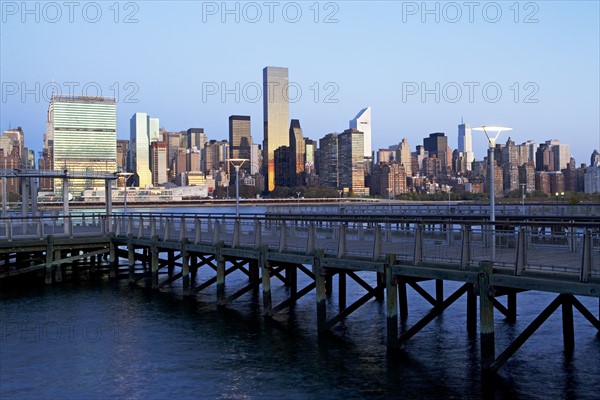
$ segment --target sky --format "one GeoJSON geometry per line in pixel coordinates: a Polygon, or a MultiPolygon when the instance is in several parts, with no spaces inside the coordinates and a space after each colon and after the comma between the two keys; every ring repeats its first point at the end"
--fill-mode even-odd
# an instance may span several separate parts
{"type": "MultiPolygon", "coordinates": [[[[305,136],[316,140],[331,132],[342,132],[361,109],[372,106],[372,149],[386,148],[407,138],[413,151],[430,132],[445,132],[453,149],[457,147],[457,125],[463,120],[473,126],[500,125],[514,128],[499,137],[501,144],[510,136],[517,143],[555,139],[569,144],[577,163],[588,163],[593,150],[600,147],[600,10],[598,1],[471,2],[353,1],[301,1],[213,2],[209,1],[49,2],[0,1],[0,80],[2,87],[0,103],[0,130],[22,126],[26,145],[37,152],[41,150],[50,93],[117,97],[117,138],[129,140],[129,120],[136,111],[160,118],[160,125],[171,132],[202,126],[210,139],[227,139],[229,115],[250,115],[253,141],[263,143],[262,73],[264,66],[289,67],[290,95],[290,118],[299,119],[305,136]]],[[[475,159],[483,159],[488,141],[479,133],[473,133],[475,159]]]]}

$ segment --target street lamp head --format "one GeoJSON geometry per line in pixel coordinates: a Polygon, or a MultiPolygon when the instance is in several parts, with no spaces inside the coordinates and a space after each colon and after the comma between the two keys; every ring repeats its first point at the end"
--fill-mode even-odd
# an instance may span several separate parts
{"type": "Polygon", "coordinates": [[[500,133],[504,131],[510,131],[513,129],[509,127],[497,126],[480,126],[482,127],[478,127],[472,128],[472,130],[477,131],[483,131],[488,139],[489,145],[490,148],[494,148],[496,144],[496,141],[500,133]],[[493,137],[490,136],[490,134],[496,132],[496,135],[493,137]]]}

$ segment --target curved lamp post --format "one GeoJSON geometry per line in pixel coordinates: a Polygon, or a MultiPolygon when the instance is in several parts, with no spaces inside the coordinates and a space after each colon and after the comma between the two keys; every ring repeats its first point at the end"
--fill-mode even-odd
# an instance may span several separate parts
{"type": "Polygon", "coordinates": [[[119,172],[115,174],[119,177],[123,177],[124,179],[124,208],[123,213],[126,214],[127,212],[127,183],[130,177],[133,176],[133,173],[127,172],[119,172]]]}
{"type": "Polygon", "coordinates": [[[483,131],[487,137],[489,146],[488,151],[489,169],[490,175],[488,178],[490,185],[490,218],[492,234],[492,247],[491,255],[492,261],[495,261],[495,223],[495,176],[494,169],[495,165],[494,156],[494,149],[496,145],[496,141],[500,133],[504,131],[511,131],[513,128],[498,126],[482,126],[471,129],[475,131],[483,131]],[[495,136],[489,136],[495,132],[495,136]]]}

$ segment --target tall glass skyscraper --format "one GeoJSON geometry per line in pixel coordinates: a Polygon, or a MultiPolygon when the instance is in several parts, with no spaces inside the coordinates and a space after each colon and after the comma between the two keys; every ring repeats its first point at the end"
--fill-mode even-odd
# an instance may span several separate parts
{"type": "Polygon", "coordinates": [[[150,144],[159,140],[159,119],[149,117],[146,113],[140,112],[136,112],[132,117],[130,121],[130,144],[131,162],[135,178],[135,185],[141,187],[152,186],[152,175],[150,167],[150,144]]]}
{"type": "MultiPolygon", "coordinates": [[[[251,121],[250,116],[232,115],[229,118],[229,142],[230,158],[234,158],[250,159],[250,153],[252,144],[251,129],[251,121]]],[[[243,169],[249,170],[249,165],[242,165],[243,169]]]]}
{"type": "MultiPolygon", "coordinates": [[[[50,102],[48,113],[48,137],[53,140],[53,168],[59,170],[114,173],[116,169],[116,102],[114,98],[73,96],[59,96],[53,95],[50,102]]],[[[73,180],[70,184],[70,191],[76,194],[87,188],[104,186],[104,180],[73,180]]],[[[55,191],[62,191],[62,181],[58,179],[55,182],[55,191]]]]}
{"type": "Polygon", "coordinates": [[[264,174],[266,177],[266,187],[269,192],[275,189],[275,164],[274,151],[282,146],[289,146],[289,116],[288,77],[288,69],[280,67],[265,67],[263,70],[263,118],[264,122],[263,161],[264,174]]]}

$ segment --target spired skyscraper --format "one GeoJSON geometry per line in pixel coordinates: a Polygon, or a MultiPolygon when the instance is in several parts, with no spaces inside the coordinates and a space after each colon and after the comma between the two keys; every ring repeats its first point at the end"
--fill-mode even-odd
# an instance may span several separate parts
{"type": "MultiPolygon", "coordinates": [[[[98,97],[66,96],[59,96],[53,95],[49,104],[47,127],[47,139],[53,142],[52,151],[52,165],[54,169],[60,170],[115,173],[116,169],[116,102],[114,98],[98,97]]],[[[74,180],[69,189],[77,194],[86,188],[105,185],[103,180],[74,180]]],[[[61,191],[62,181],[58,178],[54,183],[55,191],[61,191]]]]}
{"type": "Polygon", "coordinates": [[[472,139],[471,124],[465,124],[461,119],[461,123],[458,127],[458,151],[463,153],[466,160],[466,168],[469,172],[472,168],[472,163],[474,160],[474,154],[472,150],[472,139]]]}
{"type": "Polygon", "coordinates": [[[370,158],[372,155],[372,146],[371,142],[372,138],[371,131],[371,107],[369,106],[358,113],[355,118],[349,121],[349,128],[357,130],[364,133],[364,157],[370,158]]]}
{"type": "Polygon", "coordinates": [[[275,188],[275,159],[274,154],[275,150],[283,146],[289,146],[289,116],[288,77],[288,69],[281,67],[265,67],[263,70],[263,110],[264,130],[263,153],[263,168],[266,179],[266,189],[272,192],[275,188]]]}

